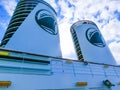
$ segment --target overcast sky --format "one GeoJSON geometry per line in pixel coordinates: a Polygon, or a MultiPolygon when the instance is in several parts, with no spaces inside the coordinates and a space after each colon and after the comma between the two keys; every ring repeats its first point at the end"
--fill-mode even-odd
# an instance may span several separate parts
{"type": "MultiPolygon", "coordinates": [[[[53,6],[53,7],[56,11],[58,15],[57,19],[58,19],[59,30],[60,34],[61,45],[63,57],[68,58],[76,59],[75,51],[74,50],[70,32],[70,26],[75,22],[79,20],[90,20],[96,23],[105,39],[107,44],[109,47],[114,57],[118,64],[120,64],[120,0],[44,0],[46,1],[53,6]]],[[[5,32],[10,19],[12,15],[16,5],[19,0],[0,0],[0,42],[5,32]]]]}

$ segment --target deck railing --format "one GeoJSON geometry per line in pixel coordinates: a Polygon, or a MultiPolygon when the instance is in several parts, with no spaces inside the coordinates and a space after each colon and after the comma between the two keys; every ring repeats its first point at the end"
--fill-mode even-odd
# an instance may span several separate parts
{"type": "Polygon", "coordinates": [[[0,68],[1,68],[0,72],[18,73],[29,74],[37,74],[56,75],[70,75],[75,76],[88,75],[92,77],[97,76],[110,77],[114,76],[115,77],[120,77],[120,66],[116,65],[113,65],[101,63],[90,62],[84,61],[74,60],[62,58],[49,56],[36,54],[29,53],[18,51],[4,49],[0,49],[0,68]]]}

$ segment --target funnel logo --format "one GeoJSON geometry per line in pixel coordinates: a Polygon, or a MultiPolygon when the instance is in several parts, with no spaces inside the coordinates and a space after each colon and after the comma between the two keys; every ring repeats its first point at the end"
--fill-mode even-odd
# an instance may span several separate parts
{"type": "Polygon", "coordinates": [[[52,14],[52,13],[44,9],[41,10],[37,11],[35,15],[35,19],[38,25],[44,30],[53,35],[56,35],[58,33],[57,29],[58,31],[57,22],[55,18],[52,14]]]}
{"type": "Polygon", "coordinates": [[[86,32],[86,36],[88,41],[92,44],[99,47],[105,47],[105,43],[102,37],[100,32],[94,28],[88,28],[86,32]]]}

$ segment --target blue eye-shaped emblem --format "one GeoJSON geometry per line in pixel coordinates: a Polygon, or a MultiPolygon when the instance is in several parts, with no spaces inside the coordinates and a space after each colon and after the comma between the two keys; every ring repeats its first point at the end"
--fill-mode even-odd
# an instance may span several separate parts
{"type": "Polygon", "coordinates": [[[38,25],[44,30],[53,35],[56,35],[58,32],[57,22],[55,18],[52,14],[52,13],[47,10],[43,9],[42,10],[38,10],[35,15],[35,19],[38,25]]]}
{"type": "Polygon", "coordinates": [[[94,28],[88,28],[86,32],[86,36],[88,41],[92,44],[99,47],[105,47],[106,45],[104,41],[100,32],[98,32],[100,31],[94,28]]]}

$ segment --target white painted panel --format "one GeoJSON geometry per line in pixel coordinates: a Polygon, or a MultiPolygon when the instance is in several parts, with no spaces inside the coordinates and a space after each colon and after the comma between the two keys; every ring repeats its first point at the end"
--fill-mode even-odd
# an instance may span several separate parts
{"type": "Polygon", "coordinates": [[[10,40],[5,47],[5,48],[10,49],[32,53],[40,54],[45,55],[53,56],[57,57],[61,57],[62,56],[61,54],[60,43],[59,36],[59,32],[57,26],[56,16],[55,12],[51,8],[44,4],[43,3],[39,3],[34,9],[28,16],[18,29],[14,34],[10,40]],[[48,27],[45,27],[45,25],[47,26],[48,24],[48,27]],[[37,21],[36,19],[37,16],[37,21]],[[55,29],[50,29],[53,28],[55,29]]]}
{"type": "Polygon", "coordinates": [[[78,41],[80,45],[81,50],[83,55],[84,60],[94,62],[100,63],[111,64],[116,64],[116,63],[109,49],[108,48],[108,47],[105,42],[105,41],[102,36],[97,26],[96,26],[92,24],[80,24],[80,26],[78,21],[78,24],[72,26],[74,27],[72,27],[76,32],[76,36],[77,34],[78,41]]]}

